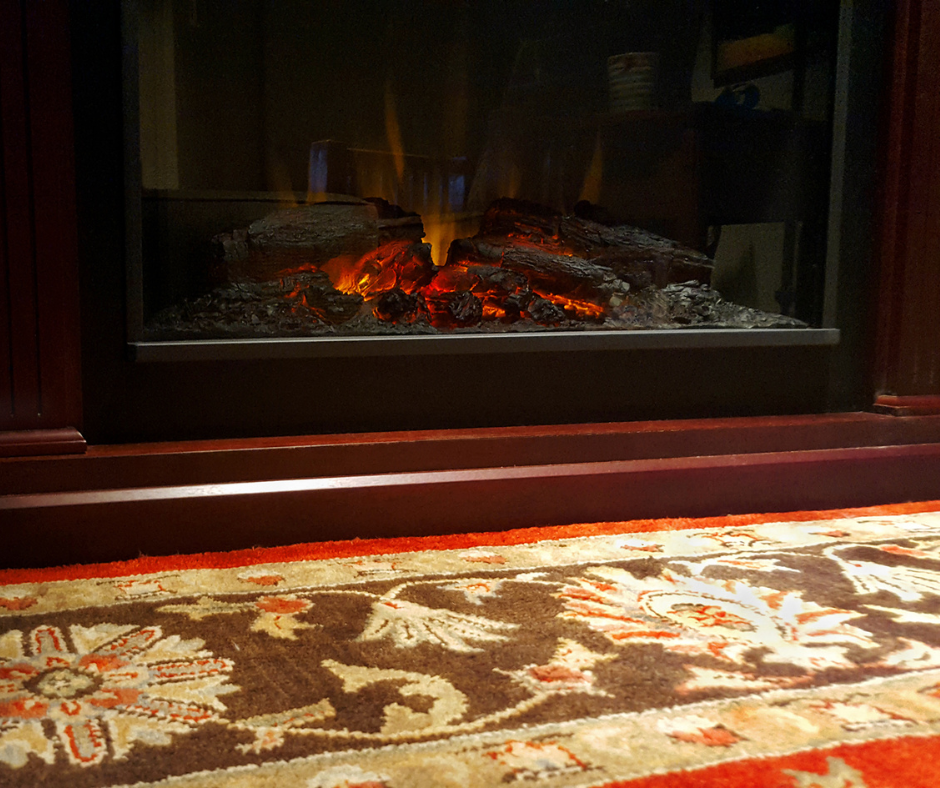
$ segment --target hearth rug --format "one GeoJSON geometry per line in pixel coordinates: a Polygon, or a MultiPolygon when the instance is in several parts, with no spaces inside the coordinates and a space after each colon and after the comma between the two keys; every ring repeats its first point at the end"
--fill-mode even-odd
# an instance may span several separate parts
{"type": "Polygon", "coordinates": [[[673,786],[808,788],[935,788],[940,782],[940,501],[861,510],[599,524],[434,538],[333,543],[67,568],[0,572],[0,786],[224,788],[388,788],[493,786],[662,788],[673,786]]]}

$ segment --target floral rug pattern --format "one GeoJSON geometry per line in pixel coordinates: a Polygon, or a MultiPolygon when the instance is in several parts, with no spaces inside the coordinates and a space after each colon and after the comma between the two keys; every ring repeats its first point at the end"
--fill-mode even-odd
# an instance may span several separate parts
{"type": "MultiPolygon", "coordinates": [[[[707,784],[711,770],[745,769],[758,760],[769,781],[713,784],[873,788],[870,769],[887,747],[940,748],[940,513],[926,512],[547,539],[528,543],[295,561],[0,585],[0,786],[168,786],[216,788],[248,784],[326,788],[430,786],[567,786],[707,784]]],[[[927,785],[939,780],[931,762],[917,755],[927,785]]]]}

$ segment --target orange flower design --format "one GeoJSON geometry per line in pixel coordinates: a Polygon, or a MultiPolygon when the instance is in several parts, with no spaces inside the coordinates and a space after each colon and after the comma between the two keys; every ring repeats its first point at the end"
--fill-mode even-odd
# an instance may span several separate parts
{"type": "Polygon", "coordinates": [[[32,753],[51,765],[59,748],[73,765],[90,766],[102,762],[110,751],[115,759],[124,759],[136,741],[169,745],[170,734],[187,732],[204,723],[218,718],[224,707],[216,696],[238,690],[234,685],[224,685],[234,664],[200,649],[202,641],[182,641],[176,636],[164,638],[160,628],[102,624],[92,627],[70,626],[68,638],[58,627],[39,626],[27,634],[15,630],[0,636],[0,760],[14,767],[23,767],[32,753]]]}

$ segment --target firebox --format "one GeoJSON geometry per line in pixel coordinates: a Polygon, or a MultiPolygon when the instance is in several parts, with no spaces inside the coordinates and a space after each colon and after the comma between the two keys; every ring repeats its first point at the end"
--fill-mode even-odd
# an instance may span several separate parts
{"type": "Polygon", "coordinates": [[[141,352],[156,342],[522,334],[609,331],[705,329],[800,329],[821,322],[836,26],[832,5],[718,3],[708,15],[699,2],[443,3],[431,0],[377,4],[147,0],[139,5],[136,27],[141,206],[141,269],[131,330],[141,352]]]}
{"type": "Polygon", "coordinates": [[[162,431],[159,403],[141,418],[140,437],[480,425],[816,410],[827,407],[828,363],[840,336],[842,248],[832,227],[845,211],[845,119],[852,20],[834,3],[656,0],[450,2],[414,0],[375,3],[286,0],[132,0],[122,3],[126,298],[124,374],[141,393],[177,381],[202,428],[162,431]],[[326,380],[331,388],[300,417],[306,389],[326,380]]]}

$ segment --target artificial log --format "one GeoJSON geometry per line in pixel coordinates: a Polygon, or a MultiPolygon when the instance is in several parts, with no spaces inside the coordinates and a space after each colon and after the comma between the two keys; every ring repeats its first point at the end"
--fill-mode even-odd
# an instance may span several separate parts
{"type": "Polygon", "coordinates": [[[452,242],[444,267],[434,266],[429,245],[420,242],[421,219],[381,200],[322,203],[277,211],[243,230],[215,238],[221,256],[240,277],[208,294],[159,314],[149,328],[160,339],[184,338],[191,331],[203,336],[263,336],[427,333],[485,326],[496,331],[499,323],[518,323],[514,329],[564,328],[791,327],[804,326],[799,321],[728,303],[707,286],[713,264],[704,255],[643,230],[610,222],[595,208],[582,203],[573,215],[564,215],[537,205],[506,199],[495,202],[483,217],[478,235],[452,242]]]}
{"type": "Polygon", "coordinates": [[[418,213],[404,210],[400,206],[393,204],[382,198],[370,197],[365,200],[376,208],[379,233],[379,245],[384,244],[390,241],[399,240],[407,240],[413,243],[420,243],[425,235],[422,219],[418,213]]]}
{"type": "Polygon", "coordinates": [[[428,309],[423,297],[407,293],[396,287],[381,294],[375,300],[373,308],[373,315],[378,319],[387,323],[410,324],[420,317],[428,317],[428,309]]]}
{"type": "MultiPolygon", "coordinates": [[[[364,300],[361,295],[354,293],[345,293],[335,289],[327,276],[321,272],[299,276],[301,281],[290,289],[285,298],[296,299],[322,322],[328,325],[338,325],[348,321],[357,315],[364,300]]],[[[291,279],[284,279],[285,291],[292,284],[291,279]]]]}
{"type": "Polygon", "coordinates": [[[407,213],[381,199],[335,198],[337,200],[281,209],[254,222],[249,227],[218,235],[212,239],[216,257],[222,262],[222,278],[226,281],[249,279],[260,281],[274,279],[284,270],[319,266],[335,258],[357,259],[390,241],[420,242],[424,234],[423,224],[417,214],[407,213]]]}
{"type": "Polygon", "coordinates": [[[553,293],[591,292],[602,298],[623,289],[623,283],[619,281],[612,269],[574,256],[555,253],[543,247],[516,239],[473,238],[456,240],[450,247],[447,264],[469,265],[482,264],[479,268],[498,265],[521,275],[531,284],[548,290],[553,293]]]}
{"type": "Polygon", "coordinates": [[[410,294],[428,285],[434,277],[437,270],[433,264],[430,245],[404,239],[388,241],[377,249],[369,252],[356,260],[340,257],[323,266],[337,288],[346,292],[356,292],[367,298],[373,297],[395,287],[410,294]]]}
{"type": "Polygon", "coordinates": [[[703,254],[665,238],[628,225],[604,223],[596,219],[605,217],[592,206],[579,203],[575,215],[564,215],[540,205],[520,200],[505,198],[494,202],[484,214],[478,234],[467,241],[483,259],[493,260],[493,247],[503,250],[504,263],[526,270],[545,271],[549,276],[558,275],[572,282],[599,283],[621,280],[635,288],[653,285],[660,288],[672,283],[696,281],[707,285],[710,281],[714,263],[703,254]]]}
{"type": "Polygon", "coordinates": [[[534,295],[528,300],[525,306],[525,311],[529,317],[537,323],[544,326],[558,326],[562,324],[567,317],[563,309],[549,300],[540,296],[534,295]]]}
{"type": "Polygon", "coordinates": [[[483,306],[481,300],[468,290],[457,292],[442,292],[426,296],[426,301],[430,316],[433,325],[446,328],[472,327],[477,325],[481,322],[483,315],[483,306]]]}

